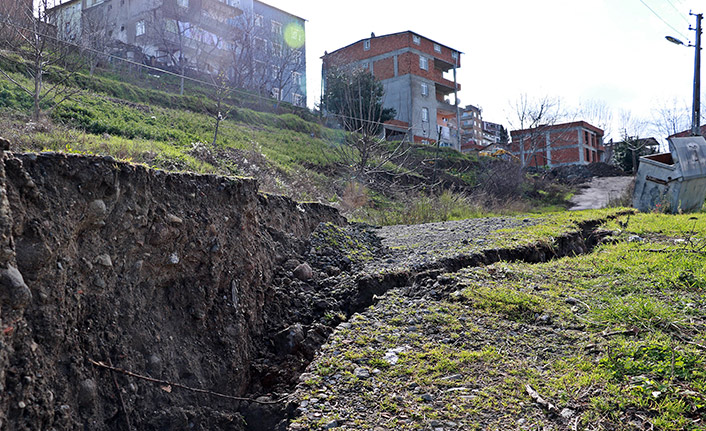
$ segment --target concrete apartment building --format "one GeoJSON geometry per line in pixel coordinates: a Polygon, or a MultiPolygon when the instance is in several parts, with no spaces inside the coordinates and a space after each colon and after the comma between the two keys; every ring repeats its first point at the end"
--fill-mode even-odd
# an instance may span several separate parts
{"type": "Polygon", "coordinates": [[[456,80],[456,71],[460,66],[461,52],[410,31],[380,36],[373,35],[323,56],[322,77],[323,94],[325,94],[327,72],[333,68],[368,69],[383,84],[385,92],[383,107],[396,109],[396,117],[385,124],[385,134],[388,139],[399,139],[406,138],[414,142],[430,144],[439,140],[441,145],[461,150],[460,136],[457,132],[460,116],[456,100],[460,85],[456,80]]]}
{"type": "Polygon", "coordinates": [[[461,125],[461,152],[467,152],[475,150],[480,150],[484,148],[483,142],[482,115],[482,108],[472,105],[467,105],[461,111],[460,121],[461,125]]]}
{"type": "Polygon", "coordinates": [[[552,167],[557,166],[577,164],[585,165],[594,162],[605,161],[603,141],[604,131],[584,121],[578,121],[569,123],[541,126],[530,129],[511,131],[511,138],[510,151],[520,158],[523,166],[547,166],[552,167]]]}
{"type": "Polygon", "coordinates": [[[306,105],[305,19],[256,0],[70,0],[52,9],[53,20],[60,38],[76,41],[101,39],[103,52],[146,64],[170,68],[192,74],[216,74],[223,71],[236,86],[265,92],[278,99],[302,106],[306,105]]]}
{"type": "Polygon", "coordinates": [[[492,145],[501,143],[503,131],[504,127],[500,124],[495,123],[486,121],[483,121],[483,146],[487,147],[492,145]]]}

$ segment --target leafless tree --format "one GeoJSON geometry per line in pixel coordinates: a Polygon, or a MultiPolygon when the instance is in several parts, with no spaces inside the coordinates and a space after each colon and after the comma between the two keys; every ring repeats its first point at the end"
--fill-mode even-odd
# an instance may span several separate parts
{"type": "MultiPolygon", "coordinates": [[[[643,139],[648,122],[644,120],[635,117],[628,111],[621,111],[620,117],[622,141],[615,150],[614,157],[619,158],[627,152],[630,156],[630,166],[634,175],[637,171],[638,163],[638,158],[647,151],[652,141],[648,139],[643,139]]],[[[623,162],[623,168],[627,168],[627,163],[623,162]]],[[[649,148],[650,153],[654,152],[654,149],[649,148]]]]}
{"type": "Polygon", "coordinates": [[[0,7],[7,8],[5,12],[0,12],[0,55],[10,61],[16,62],[22,70],[21,74],[29,77],[31,82],[27,84],[24,79],[0,69],[0,74],[30,96],[33,102],[32,117],[35,121],[40,119],[43,105],[52,110],[73,95],[77,93],[77,89],[65,85],[80,65],[73,46],[59,41],[50,23],[49,9],[54,5],[48,0],[40,0],[33,12],[29,7],[10,9],[16,3],[3,1],[0,7]],[[44,79],[52,69],[61,67],[61,73],[54,73],[51,82],[44,79]]]}
{"type": "Polygon", "coordinates": [[[661,103],[657,107],[652,110],[652,120],[651,124],[662,139],[671,135],[690,129],[690,109],[685,102],[679,100],[675,98],[670,101],[665,101],[661,103]]]}
{"type": "Polygon", "coordinates": [[[591,124],[603,130],[605,138],[611,134],[613,118],[613,110],[604,100],[594,99],[590,99],[581,101],[576,112],[577,119],[586,121],[591,124]]]}
{"type": "Polygon", "coordinates": [[[508,121],[513,128],[527,131],[527,133],[520,135],[519,142],[519,155],[522,167],[526,166],[532,157],[537,157],[537,154],[545,149],[545,142],[539,138],[541,134],[540,126],[546,126],[555,124],[561,119],[565,117],[566,113],[562,106],[562,101],[559,97],[544,96],[536,98],[528,96],[527,94],[521,94],[515,101],[510,103],[510,113],[508,116],[508,121]]]}

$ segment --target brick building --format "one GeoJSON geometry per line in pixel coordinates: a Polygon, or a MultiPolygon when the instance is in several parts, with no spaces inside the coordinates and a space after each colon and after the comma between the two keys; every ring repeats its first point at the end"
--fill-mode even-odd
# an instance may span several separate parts
{"type": "Polygon", "coordinates": [[[456,82],[456,71],[460,66],[460,51],[438,43],[411,31],[407,31],[377,37],[373,34],[370,38],[363,39],[323,56],[322,77],[322,95],[326,92],[326,73],[333,68],[360,68],[369,70],[384,86],[385,94],[383,102],[384,107],[396,109],[396,117],[385,124],[385,134],[390,139],[400,139],[404,137],[415,142],[431,144],[439,139],[441,145],[455,148],[460,151],[460,140],[457,132],[460,116],[456,98],[461,85],[456,82]]]}
{"type": "Polygon", "coordinates": [[[524,166],[558,166],[576,164],[588,164],[594,162],[605,161],[602,130],[584,121],[577,121],[569,123],[541,126],[530,129],[511,131],[511,138],[510,151],[519,158],[524,166]]]}
{"type": "Polygon", "coordinates": [[[461,110],[461,115],[460,119],[461,123],[461,142],[462,140],[461,149],[462,152],[468,152],[474,150],[480,150],[484,148],[483,141],[483,131],[482,126],[483,122],[482,117],[482,108],[472,105],[468,105],[461,110]]]}

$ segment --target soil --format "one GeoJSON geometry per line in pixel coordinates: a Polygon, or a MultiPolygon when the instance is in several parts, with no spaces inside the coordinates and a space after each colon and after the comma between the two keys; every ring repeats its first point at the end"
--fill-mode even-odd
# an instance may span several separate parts
{"type": "Polygon", "coordinates": [[[506,260],[540,261],[563,255],[584,252],[591,246],[585,239],[595,223],[559,237],[551,244],[498,247],[492,241],[503,229],[534,226],[535,218],[497,218],[382,228],[347,223],[334,209],[323,205],[297,203],[281,196],[258,194],[255,180],[157,171],[116,161],[110,157],[69,156],[55,153],[15,154],[4,152],[0,172],[0,430],[155,430],[178,429],[211,430],[284,430],[301,412],[301,399],[290,395],[306,368],[340,323],[371,305],[392,289],[410,292],[420,285],[437,292],[440,272],[506,260]]]}

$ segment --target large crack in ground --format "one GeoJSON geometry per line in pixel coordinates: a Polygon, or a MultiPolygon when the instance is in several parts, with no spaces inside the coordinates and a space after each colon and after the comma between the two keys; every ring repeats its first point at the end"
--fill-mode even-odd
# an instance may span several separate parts
{"type": "MultiPolygon", "coordinates": [[[[577,228],[556,237],[550,242],[537,242],[525,245],[482,249],[468,253],[449,253],[411,265],[406,255],[411,252],[412,256],[420,251],[414,245],[408,250],[396,252],[401,247],[389,240],[395,229],[416,229],[415,237],[424,231],[437,229],[467,233],[468,224],[477,222],[469,221],[427,225],[385,228],[376,232],[386,246],[378,247],[378,254],[370,250],[374,260],[363,266],[350,266],[351,274],[344,273],[318,283],[314,290],[325,293],[316,302],[315,311],[278,333],[269,341],[270,351],[280,356],[265,355],[268,371],[260,374],[263,379],[272,379],[274,373],[280,377],[264,387],[259,380],[252,385],[253,393],[261,393],[266,390],[284,395],[281,403],[264,404],[275,397],[261,397],[258,401],[241,403],[240,410],[250,431],[285,430],[289,421],[295,417],[297,405],[287,400],[286,394],[294,389],[298,378],[339,323],[375,304],[377,299],[393,289],[401,289],[403,295],[420,296],[420,290],[444,289],[437,280],[440,274],[454,272],[465,268],[489,265],[500,261],[535,263],[546,262],[552,259],[590,253],[610,232],[598,228],[608,220],[625,215],[630,212],[618,212],[603,218],[577,222],[577,228]]],[[[312,247],[307,259],[316,263],[315,270],[327,272],[327,263],[342,261],[340,250],[325,249],[324,255],[339,254],[337,258],[322,261],[316,252],[316,247],[312,247]]],[[[372,233],[370,228],[355,226],[345,234],[355,231],[353,237],[367,236],[368,241],[372,233]]],[[[502,228],[519,220],[513,219],[500,219],[495,227],[502,228]]],[[[525,218],[528,229],[532,222],[525,218]]],[[[490,218],[479,221],[485,224],[490,218]]],[[[450,240],[458,241],[455,236],[450,240]]]]}

